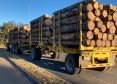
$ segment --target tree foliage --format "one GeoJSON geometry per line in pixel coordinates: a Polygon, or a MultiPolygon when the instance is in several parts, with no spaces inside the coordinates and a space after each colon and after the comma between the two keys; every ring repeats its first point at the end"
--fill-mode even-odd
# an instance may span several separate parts
{"type": "Polygon", "coordinates": [[[9,21],[4,23],[2,24],[4,25],[0,26],[0,45],[5,45],[6,43],[9,30],[10,30],[17,26],[15,22],[11,21],[9,21]]]}

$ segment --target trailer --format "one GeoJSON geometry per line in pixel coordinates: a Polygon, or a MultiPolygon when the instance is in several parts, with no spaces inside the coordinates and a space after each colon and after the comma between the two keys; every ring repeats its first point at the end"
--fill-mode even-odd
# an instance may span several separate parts
{"type": "MultiPolygon", "coordinates": [[[[53,17],[50,18],[48,15],[44,15],[32,21],[31,22],[31,36],[32,54],[32,58],[35,60],[40,60],[42,56],[43,53],[49,53],[53,59],[57,57],[55,56],[59,54],[57,53],[67,53],[67,55],[65,59],[65,65],[66,71],[70,74],[78,73],[80,72],[82,68],[99,68],[101,71],[106,70],[115,65],[115,57],[117,54],[117,45],[111,46],[108,40],[106,43],[106,45],[100,46],[101,42],[98,39],[103,38],[99,37],[102,35],[97,36],[98,40],[96,38],[97,44],[94,44],[94,41],[92,41],[92,45],[84,44],[84,40],[85,40],[84,36],[88,34],[84,33],[84,28],[88,29],[85,27],[87,26],[83,27],[83,23],[84,19],[89,18],[92,20],[95,19],[91,16],[93,16],[91,12],[87,15],[87,13],[85,14],[85,18],[83,18],[83,11],[84,11],[88,12],[85,10],[83,10],[83,4],[87,5],[85,4],[89,3],[94,4],[94,2],[97,4],[97,2],[94,1],[96,0],[89,0],[85,1],[85,0],[81,2],[57,11],[53,13],[53,17]],[[46,29],[51,32],[47,32],[52,34],[49,36],[46,37],[45,28],[46,29]],[[49,22],[52,24],[46,25],[45,24],[45,19],[50,20],[49,22]],[[72,25],[75,24],[75,28],[74,26],[70,27],[70,25],[72,25]],[[67,31],[67,35],[64,33],[67,31]],[[73,33],[68,33],[72,31],[73,33]],[[52,22],[52,23],[50,22],[51,20],[52,22]],[[68,29],[69,29],[71,30],[67,30],[68,29]],[[46,16],[48,17],[45,17],[46,16]],[[69,26],[66,26],[67,25],[69,26]],[[76,29],[73,29],[74,28],[76,29]]],[[[106,17],[106,12],[104,12],[102,16],[101,14],[101,17],[106,17]]],[[[93,39],[91,38],[92,34],[89,34],[89,38],[93,39]]],[[[92,25],[90,28],[91,29],[93,29],[92,25]]],[[[97,7],[97,5],[96,4],[95,8],[97,7]]],[[[100,21],[99,24],[98,26],[100,26],[100,21]]],[[[89,11],[93,11],[91,10],[89,9],[89,11]]],[[[87,6],[90,7],[90,6],[91,5],[87,6]]],[[[100,10],[102,10],[101,7],[100,10]]],[[[93,30],[89,31],[91,32],[93,30]]]]}
{"type": "Polygon", "coordinates": [[[8,51],[10,51],[16,54],[21,54],[24,52],[22,51],[29,50],[30,50],[30,29],[28,25],[23,25],[25,26],[15,27],[13,29],[9,30],[9,32],[7,36],[7,42],[6,46],[8,51]]]}

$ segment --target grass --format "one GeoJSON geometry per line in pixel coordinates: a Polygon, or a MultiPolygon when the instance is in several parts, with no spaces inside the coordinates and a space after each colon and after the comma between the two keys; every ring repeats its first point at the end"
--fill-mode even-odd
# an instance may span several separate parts
{"type": "Polygon", "coordinates": [[[0,51],[1,54],[6,56],[18,66],[24,70],[29,74],[35,79],[43,84],[68,84],[68,82],[54,74],[46,70],[45,69],[38,66],[32,63],[27,61],[24,59],[12,54],[13,53],[8,52],[4,50],[2,51],[0,51]]]}

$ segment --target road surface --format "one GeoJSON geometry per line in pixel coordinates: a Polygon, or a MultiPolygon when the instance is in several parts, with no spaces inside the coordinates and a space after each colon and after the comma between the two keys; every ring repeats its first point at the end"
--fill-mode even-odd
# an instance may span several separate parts
{"type": "MultiPolygon", "coordinates": [[[[116,62],[116,66],[114,66],[111,70],[103,72],[95,71],[97,70],[87,69],[82,69],[84,70],[80,73],[82,74],[76,75],[70,75],[65,72],[64,63],[65,62],[50,59],[48,58],[43,57],[41,61],[33,61],[31,58],[30,54],[26,54],[19,56],[21,57],[27,60],[27,61],[32,62],[36,65],[46,69],[51,72],[70,82],[73,84],[117,84],[117,61],[116,62]]],[[[117,60],[117,58],[115,59],[117,60]]]]}
{"type": "Polygon", "coordinates": [[[21,73],[22,72],[20,72],[9,63],[1,54],[0,57],[0,84],[30,84],[32,83],[28,80],[26,80],[28,79],[24,77],[21,73]]]}

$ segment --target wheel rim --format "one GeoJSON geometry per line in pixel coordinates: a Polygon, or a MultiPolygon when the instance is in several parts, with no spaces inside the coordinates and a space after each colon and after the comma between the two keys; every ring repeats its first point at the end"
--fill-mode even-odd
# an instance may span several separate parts
{"type": "Polygon", "coordinates": [[[67,70],[70,72],[72,71],[74,67],[74,63],[72,59],[68,59],[66,63],[67,70]]]}

